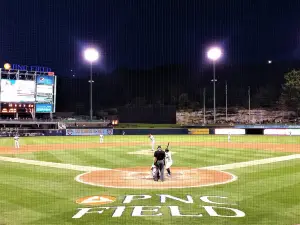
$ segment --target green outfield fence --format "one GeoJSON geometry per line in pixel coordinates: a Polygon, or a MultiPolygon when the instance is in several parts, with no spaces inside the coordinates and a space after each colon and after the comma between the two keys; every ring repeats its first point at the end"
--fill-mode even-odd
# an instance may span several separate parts
{"type": "Polygon", "coordinates": [[[217,127],[187,128],[91,128],[69,129],[29,129],[13,128],[1,129],[0,133],[0,137],[11,137],[17,134],[21,136],[96,136],[101,134],[106,135],[147,135],[151,134],[156,135],[219,135],[283,135],[296,136],[300,135],[300,126],[288,126],[284,127],[281,125],[272,127],[260,125],[261,126],[247,127],[217,127]]]}

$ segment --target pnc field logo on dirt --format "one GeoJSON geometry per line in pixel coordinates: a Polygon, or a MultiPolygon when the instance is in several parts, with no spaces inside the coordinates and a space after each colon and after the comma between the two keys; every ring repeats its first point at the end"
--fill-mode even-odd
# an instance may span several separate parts
{"type": "Polygon", "coordinates": [[[116,197],[110,196],[106,196],[107,195],[103,196],[89,196],[77,199],[76,202],[76,203],[84,205],[95,206],[99,205],[108,204],[113,202],[116,201],[116,197]]]}
{"type": "Polygon", "coordinates": [[[236,218],[245,217],[245,213],[236,207],[237,204],[229,200],[228,197],[218,196],[203,196],[194,198],[190,195],[186,195],[184,198],[165,194],[158,194],[153,196],[149,195],[126,195],[121,199],[123,199],[119,206],[109,206],[110,203],[116,202],[117,198],[113,196],[101,195],[87,196],[76,200],[77,203],[84,207],[79,208],[76,214],[71,218],[75,219],[79,219],[87,216],[91,214],[110,216],[115,218],[122,217],[125,212],[130,212],[131,217],[157,217],[167,215],[165,216],[180,217],[221,217],[236,218]],[[182,213],[188,209],[189,209],[191,204],[195,204],[197,210],[191,214],[182,213]],[[154,205],[144,205],[142,201],[147,199],[152,201],[154,205]],[[180,202],[180,206],[175,204],[180,202]],[[131,205],[135,203],[135,207],[131,205]]]}

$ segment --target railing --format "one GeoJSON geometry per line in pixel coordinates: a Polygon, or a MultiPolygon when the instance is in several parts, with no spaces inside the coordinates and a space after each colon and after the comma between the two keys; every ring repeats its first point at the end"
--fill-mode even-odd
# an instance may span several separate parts
{"type": "Polygon", "coordinates": [[[66,123],[83,122],[93,122],[108,123],[112,121],[108,120],[93,120],[77,119],[35,119],[30,118],[26,119],[0,119],[0,123],[2,121],[6,122],[9,121],[26,121],[31,122],[29,121],[38,122],[62,122],[66,123]]]}

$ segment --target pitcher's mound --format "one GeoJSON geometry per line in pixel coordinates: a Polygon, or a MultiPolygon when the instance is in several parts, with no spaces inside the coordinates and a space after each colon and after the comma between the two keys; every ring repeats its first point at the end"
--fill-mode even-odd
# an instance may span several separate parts
{"type": "Polygon", "coordinates": [[[233,181],[237,179],[236,176],[227,172],[212,170],[199,169],[183,168],[171,168],[172,174],[170,177],[167,176],[167,172],[165,172],[165,178],[164,182],[159,181],[157,182],[153,180],[150,168],[148,167],[137,167],[133,168],[122,168],[107,170],[94,171],[82,174],[76,177],[76,181],[87,184],[95,186],[117,188],[140,189],[159,189],[182,188],[194,187],[209,186],[228,183],[233,181]]]}

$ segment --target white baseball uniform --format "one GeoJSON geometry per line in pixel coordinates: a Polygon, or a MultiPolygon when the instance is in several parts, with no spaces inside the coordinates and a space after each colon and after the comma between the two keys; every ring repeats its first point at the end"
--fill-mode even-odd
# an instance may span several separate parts
{"type": "Polygon", "coordinates": [[[170,151],[169,152],[165,152],[165,159],[166,167],[165,165],[166,169],[169,169],[172,165],[173,164],[172,155],[170,151]]]}
{"type": "Polygon", "coordinates": [[[228,133],[228,142],[230,142],[231,135],[232,134],[228,133]]]}
{"type": "Polygon", "coordinates": [[[103,143],[104,139],[104,135],[102,134],[99,135],[100,139],[100,143],[103,143]]]}
{"type": "Polygon", "coordinates": [[[152,151],[154,151],[155,147],[155,140],[153,135],[151,135],[149,136],[151,143],[152,151]]]}
{"type": "Polygon", "coordinates": [[[14,137],[15,147],[16,148],[20,148],[19,141],[19,137],[17,135],[14,137]]]}

